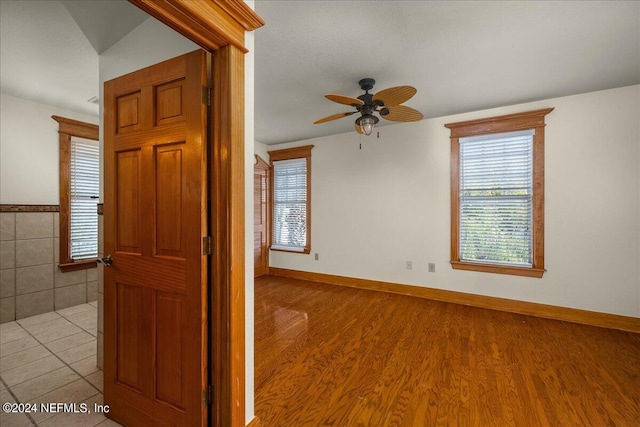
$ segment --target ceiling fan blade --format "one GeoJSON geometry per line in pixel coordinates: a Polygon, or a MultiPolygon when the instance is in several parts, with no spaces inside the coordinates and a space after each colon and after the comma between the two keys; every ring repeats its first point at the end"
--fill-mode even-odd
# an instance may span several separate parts
{"type": "Polygon", "coordinates": [[[412,108],[405,106],[400,105],[396,106],[385,107],[390,111],[384,116],[381,112],[381,117],[387,120],[393,121],[404,122],[418,121],[424,118],[423,114],[416,110],[412,108]]]}
{"type": "Polygon", "coordinates": [[[354,106],[358,106],[365,105],[363,101],[359,99],[345,96],[341,95],[331,94],[326,94],[325,97],[330,100],[334,102],[346,105],[354,106]]]}
{"type": "Polygon", "coordinates": [[[360,134],[364,134],[364,132],[361,127],[362,126],[359,126],[356,122],[355,126],[355,130],[360,134]]]}
{"type": "Polygon", "coordinates": [[[345,112],[343,113],[339,113],[328,116],[315,121],[314,124],[318,124],[334,120],[354,114],[356,112],[345,112]]]}
{"type": "Polygon", "coordinates": [[[399,86],[395,87],[389,88],[376,93],[373,97],[373,101],[379,100],[384,102],[384,106],[396,106],[408,100],[415,95],[417,91],[414,87],[410,86],[399,86]]]}

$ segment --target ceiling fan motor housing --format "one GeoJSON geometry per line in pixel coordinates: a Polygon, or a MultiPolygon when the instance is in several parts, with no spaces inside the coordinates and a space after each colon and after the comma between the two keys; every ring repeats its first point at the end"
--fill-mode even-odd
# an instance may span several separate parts
{"type": "MultiPolygon", "coordinates": [[[[372,89],[375,84],[375,80],[371,78],[364,78],[359,81],[359,86],[360,84],[361,89],[365,91],[365,94],[361,95],[357,98],[364,102],[364,105],[357,111],[359,111],[365,114],[367,113],[366,107],[371,107],[375,108],[373,105],[373,95],[367,92],[372,89]]],[[[371,114],[371,112],[368,113],[371,114]]]]}

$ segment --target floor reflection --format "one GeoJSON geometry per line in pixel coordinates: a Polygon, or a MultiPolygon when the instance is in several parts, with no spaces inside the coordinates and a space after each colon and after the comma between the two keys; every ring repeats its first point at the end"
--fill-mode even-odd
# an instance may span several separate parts
{"type": "Polygon", "coordinates": [[[306,336],[308,331],[308,313],[290,308],[281,306],[274,309],[273,313],[274,331],[277,338],[289,338],[287,339],[300,338],[306,336]]]}

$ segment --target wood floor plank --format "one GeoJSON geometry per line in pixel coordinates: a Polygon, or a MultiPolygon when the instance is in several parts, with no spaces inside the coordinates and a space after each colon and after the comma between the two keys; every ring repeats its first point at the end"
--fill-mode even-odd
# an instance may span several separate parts
{"type": "Polygon", "coordinates": [[[576,324],[411,297],[265,275],[255,281],[255,412],[265,427],[370,426],[620,426],[635,425],[640,418],[640,334],[576,324]]]}

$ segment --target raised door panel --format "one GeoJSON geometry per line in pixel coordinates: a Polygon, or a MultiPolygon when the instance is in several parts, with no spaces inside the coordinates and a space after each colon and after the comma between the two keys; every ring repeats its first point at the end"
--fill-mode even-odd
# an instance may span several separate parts
{"type": "Polygon", "coordinates": [[[144,336],[141,311],[143,307],[143,300],[141,288],[119,283],[117,285],[117,306],[116,310],[117,314],[116,361],[116,375],[117,381],[141,393],[143,387],[139,362],[143,355],[140,347],[144,344],[142,337],[144,336]]]}
{"type": "Polygon", "coordinates": [[[156,389],[156,400],[173,406],[181,411],[185,410],[185,393],[183,380],[185,360],[183,351],[185,344],[183,330],[174,319],[185,319],[185,309],[184,297],[163,293],[156,293],[156,344],[157,352],[156,389]]]}
{"type": "Polygon", "coordinates": [[[142,248],[140,230],[141,215],[140,204],[141,162],[141,150],[136,150],[117,153],[116,158],[116,187],[117,191],[116,204],[117,208],[116,213],[117,217],[116,248],[117,251],[138,254],[142,253],[142,248]]]}
{"type": "Polygon", "coordinates": [[[184,172],[184,142],[172,144],[155,147],[155,168],[156,186],[155,190],[156,198],[156,243],[155,254],[160,255],[184,258],[183,225],[182,211],[184,206],[183,201],[184,188],[186,184],[184,172]]]}
{"type": "Polygon", "coordinates": [[[184,78],[170,82],[155,86],[156,122],[157,126],[185,120],[184,112],[184,78]]]}
{"type": "Polygon", "coordinates": [[[139,408],[142,413],[152,414],[152,405],[149,399],[150,391],[153,386],[153,379],[148,369],[148,362],[152,357],[151,348],[152,344],[151,340],[149,316],[150,311],[149,298],[149,290],[142,287],[119,281],[115,283],[115,294],[114,321],[115,325],[114,354],[114,385],[117,384],[120,391],[120,397],[126,399],[139,408]]]}
{"type": "Polygon", "coordinates": [[[119,96],[116,100],[116,118],[117,116],[116,129],[116,133],[123,133],[135,131],[140,129],[142,124],[141,122],[142,114],[140,110],[142,106],[140,90],[129,94],[119,96]]]}

